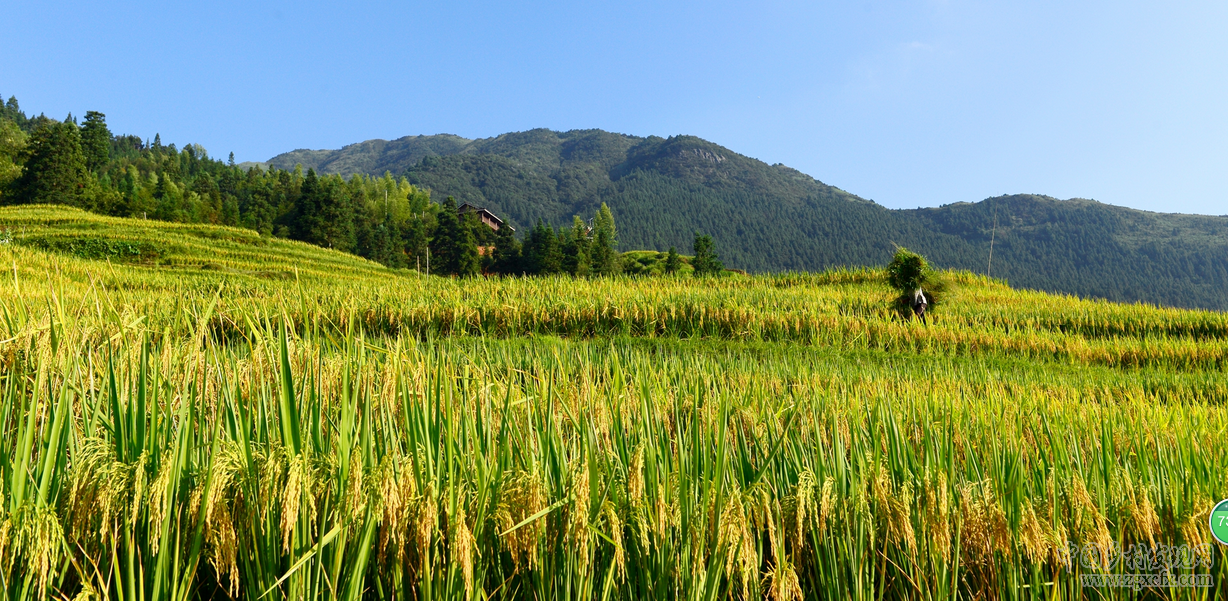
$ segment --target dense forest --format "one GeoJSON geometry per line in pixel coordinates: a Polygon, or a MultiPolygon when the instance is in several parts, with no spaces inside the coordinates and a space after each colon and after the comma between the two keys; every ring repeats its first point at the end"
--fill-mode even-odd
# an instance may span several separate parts
{"type": "Polygon", "coordinates": [[[235,166],[232,155],[226,162],[212,158],[200,145],[163,144],[158,134],[150,143],[135,136],[111,134],[102,113],[88,111],[81,122],[70,115],[61,122],[43,116],[28,118],[11,97],[0,116],[0,204],[66,204],[109,215],[195,223],[210,223],[248,228],[267,235],[290,238],[355,254],[387,265],[445,275],[569,273],[582,276],[611,274],[622,271],[613,216],[608,207],[599,206],[591,223],[576,217],[568,226],[557,228],[539,221],[521,243],[510,226],[497,231],[480,223],[472,213],[461,214],[453,197],[435,203],[427,190],[390,175],[321,175],[296,165],[289,169],[235,166]]]}
{"type": "Polygon", "coordinates": [[[842,265],[885,265],[899,245],[916,249],[940,267],[968,269],[1001,277],[1015,286],[1123,301],[1142,301],[1177,306],[1228,310],[1228,217],[1161,214],[1133,210],[1081,199],[1063,200],[1038,195],[1016,195],[918,210],[890,210],[782,165],[769,165],[692,136],[641,138],[595,130],[556,132],[540,129],[475,140],[446,135],[370,141],[333,151],[296,151],[274,157],[268,164],[289,167],[299,163],[339,174],[385,170],[404,174],[411,183],[463,201],[486,206],[519,227],[536,222],[562,223],[605,202],[617,215],[624,247],[659,250],[688,247],[696,229],[714,237],[728,266],[751,271],[815,270],[842,265]]]}
{"type": "Polygon", "coordinates": [[[12,97],[0,109],[0,203],[60,202],[112,215],[233,225],[346,251],[392,266],[441,273],[657,273],[618,253],[618,248],[659,250],[662,264],[667,248],[692,248],[700,231],[718,246],[725,266],[748,271],[819,270],[833,266],[885,265],[899,245],[924,253],[935,266],[987,272],[1022,287],[1111,299],[1226,310],[1228,299],[1228,218],[1149,213],[1083,200],[1018,194],[930,209],[890,210],[782,165],[769,165],[692,136],[642,138],[594,130],[559,132],[541,129],[476,140],[447,135],[369,141],[334,151],[293,151],[257,165],[213,158],[200,145],[177,146],[129,135],[112,135],[101,113],[87,112],[82,120],[27,117],[12,97]],[[463,203],[489,208],[511,227],[496,232],[451,209],[463,203]]]}

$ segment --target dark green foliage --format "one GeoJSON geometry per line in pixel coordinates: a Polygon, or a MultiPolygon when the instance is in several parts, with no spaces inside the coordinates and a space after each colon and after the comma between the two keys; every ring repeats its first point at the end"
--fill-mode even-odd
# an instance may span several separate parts
{"type": "Polygon", "coordinates": [[[540,220],[530,233],[524,245],[524,268],[526,273],[533,275],[547,275],[561,273],[563,266],[563,255],[560,248],[559,239],[552,227],[544,224],[540,220]]]}
{"type": "Polygon", "coordinates": [[[466,225],[458,214],[455,199],[449,195],[443,204],[438,216],[438,223],[434,237],[431,241],[431,272],[440,275],[464,276],[477,275],[479,271],[479,263],[477,247],[471,228],[466,225]]]}
{"type": "Polygon", "coordinates": [[[497,274],[514,275],[522,273],[522,247],[510,227],[502,227],[496,233],[494,240],[493,249],[490,254],[490,271],[497,274]]]}
{"type": "Polygon", "coordinates": [[[321,179],[318,190],[319,196],[317,202],[318,217],[314,221],[318,228],[311,241],[318,245],[347,252],[351,251],[355,245],[355,235],[354,212],[351,200],[345,193],[345,184],[339,175],[321,179]]]}
{"type": "Polygon", "coordinates": [[[591,270],[594,275],[604,276],[615,275],[621,271],[621,264],[617,249],[618,244],[617,233],[611,210],[606,204],[602,203],[598,214],[594,219],[591,247],[591,270]]]}
{"type": "Polygon", "coordinates": [[[81,129],[81,144],[87,168],[92,172],[100,172],[110,160],[110,151],[112,139],[112,135],[106,124],[104,114],[96,111],[87,111],[85,121],[81,129]]]}
{"type": "Polygon", "coordinates": [[[918,290],[923,294],[930,310],[940,305],[948,286],[930,266],[924,257],[901,246],[896,252],[886,271],[888,284],[899,293],[892,302],[894,310],[902,317],[911,317],[914,311],[915,295],[918,290]]]}
{"type": "Polygon", "coordinates": [[[4,203],[4,197],[8,186],[21,175],[21,163],[23,150],[25,149],[28,136],[24,133],[16,123],[7,119],[0,119],[0,203],[4,203]]]}
{"type": "Polygon", "coordinates": [[[677,273],[680,269],[682,263],[675,246],[671,246],[669,249],[665,259],[664,268],[664,273],[672,275],[677,273]]]}
{"type": "Polygon", "coordinates": [[[70,122],[47,124],[35,130],[22,154],[24,169],[22,175],[15,180],[4,197],[6,204],[63,204],[90,208],[97,191],[92,189],[93,178],[87,169],[77,126],[70,122]]]}
{"type": "Polygon", "coordinates": [[[172,251],[166,245],[146,240],[137,241],[87,237],[67,238],[26,237],[18,240],[18,243],[40,249],[52,251],[87,259],[102,260],[111,260],[119,262],[155,262],[172,251]]]}
{"type": "Polygon", "coordinates": [[[710,235],[701,235],[696,232],[693,244],[694,256],[691,263],[696,277],[714,276],[722,274],[724,268],[715,251],[714,243],[710,235]]]}
{"type": "MultiPolygon", "coordinates": [[[[159,135],[148,145],[135,135],[111,136],[102,113],[89,112],[73,146],[75,127],[71,121],[60,123],[44,118],[26,119],[13,101],[0,108],[5,118],[0,119],[0,156],[10,146],[40,151],[22,189],[13,184],[0,191],[0,202],[30,201],[30,182],[45,188],[33,201],[69,203],[107,214],[184,222],[223,224],[249,228],[267,235],[276,234],[359,254],[393,267],[423,266],[437,210],[426,191],[410,189],[390,177],[375,179],[362,176],[349,179],[291,170],[238,169],[232,161],[214,161],[200,145],[188,144],[180,151],[173,144],[164,146],[159,135]],[[41,129],[39,149],[29,147],[23,135],[9,136],[11,127],[17,123],[41,129]],[[38,175],[52,166],[53,177],[38,175]],[[394,190],[398,197],[389,201],[389,190],[394,190]],[[58,185],[75,179],[76,186],[58,185]]],[[[0,186],[6,173],[15,177],[22,171],[0,161],[0,186]]]]}
{"type": "Polygon", "coordinates": [[[896,252],[887,269],[888,284],[901,293],[911,293],[924,285],[931,276],[931,272],[928,263],[924,257],[901,246],[896,252]]]}
{"type": "Polygon", "coordinates": [[[589,275],[591,270],[591,245],[587,224],[578,216],[574,216],[572,226],[563,230],[560,234],[560,241],[563,256],[562,263],[563,271],[577,277],[584,277],[589,275]]]}

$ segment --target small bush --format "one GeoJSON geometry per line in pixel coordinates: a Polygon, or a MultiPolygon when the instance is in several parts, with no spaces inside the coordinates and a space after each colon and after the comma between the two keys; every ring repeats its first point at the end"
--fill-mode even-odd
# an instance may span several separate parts
{"type": "Polygon", "coordinates": [[[137,241],[90,237],[86,238],[32,237],[18,240],[18,243],[42,250],[71,255],[79,258],[97,260],[112,260],[122,262],[156,262],[169,254],[170,250],[167,245],[149,241],[137,241]]]}

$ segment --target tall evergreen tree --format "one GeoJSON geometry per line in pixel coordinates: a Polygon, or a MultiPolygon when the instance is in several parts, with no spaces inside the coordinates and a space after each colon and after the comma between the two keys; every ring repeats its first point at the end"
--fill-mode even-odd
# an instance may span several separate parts
{"type": "Polygon", "coordinates": [[[91,172],[98,173],[105,167],[110,159],[110,151],[112,139],[112,135],[106,124],[104,114],[96,111],[87,111],[85,118],[85,122],[80,132],[82,149],[85,157],[86,166],[91,172]]]}
{"type": "Polygon", "coordinates": [[[584,277],[590,274],[590,249],[587,224],[578,216],[574,216],[572,227],[565,231],[565,242],[562,246],[563,253],[563,271],[577,277],[584,277]]]}
{"type": "Polygon", "coordinates": [[[26,146],[27,136],[14,121],[7,119],[0,119],[0,204],[4,202],[7,187],[21,175],[21,154],[26,146]]]}
{"type": "Polygon", "coordinates": [[[339,175],[321,179],[318,183],[318,191],[316,208],[318,217],[314,221],[315,228],[309,241],[324,247],[349,252],[355,245],[354,211],[345,186],[339,175]]]}
{"type": "Polygon", "coordinates": [[[295,219],[291,235],[296,239],[313,243],[315,236],[319,229],[319,207],[321,191],[318,177],[313,168],[309,169],[304,179],[295,203],[295,219]]]}
{"type": "Polygon", "coordinates": [[[156,201],[154,212],[148,216],[155,219],[170,221],[182,221],[184,213],[182,204],[183,196],[179,188],[168,173],[164,172],[159,178],[154,190],[154,197],[156,201]]]}
{"type": "Polygon", "coordinates": [[[34,132],[22,154],[25,170],[11,186],[11,193],[5,195],[5,204],[25,204],[42,203],[88,206],[92,177],[87,169],[77,126],[70,122],[44,124],[34,132]]]}
{"type": "Polygon", "coordinates": [[[666,257],[664,267],[664,272],[667,274],[676,274],[681,268],[681,259],[677,252],[675,247],[671,245],[666,257]]]}
{"type": "Polygon", "coordinates": [[[530,274],[539,274],[546,275],[559,273],[562,268],[563,258],[558,239],[553,228],[539,219],[526,242],[524,255],[525,271],[530,274]]]}
{"type": "Polygon", "coordinates": [[[701,235],[696,232],[694,242],[694,250],[695,256],[692,262],[695,277],[719,275],[723,272],[723,264],[718,258],[715,250],[713,241],[710,235],[701,235]]]}
{"type": "Polygon", "coordinates": [[[617,250],[617,242],[616,229],[612,213],[606,203],[602,203],[599,213],[594,220],[591,260],[593,274],[602,276],[618,274],[621,270],[621,262],[617,250]]]}
{"type": "Polygon", "coordinates": [[[491,269],[495,273],[510,275],[521,273],[522,269],[521,262],[521,245],[514,235],[510,226],[505,224],[496,232],[492,254],[491,269]]]}
{"type": "Polygon", "coordinates": [[[457,207],[454,197],[448,196],[441,208],[435,235],[431,242],[431,272],[443,275],[468,276],[477,274],[479,265],[476,241],[470,228],[466,227],[457,212],[457,207]]]}
{"type": "Polygon", "coordinates": [[[400,231],[400,242],[405,254],[406,265],[421,270],[425,270],[429,245],[426,220],[415,215],[403,224],[400,231]]]}

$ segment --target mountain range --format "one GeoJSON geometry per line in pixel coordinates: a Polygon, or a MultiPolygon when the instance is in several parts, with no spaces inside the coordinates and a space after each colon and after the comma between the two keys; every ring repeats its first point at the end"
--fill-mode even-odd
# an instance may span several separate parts
{"type": "Polygon", "coordinates": [[[336,150],[298,150],[273,157],[267,164],[283,169],[312,168],[322,173],[383,175],[386,171],[431,190],[436,201],[448,196],[492,210],[520,230],[540,220],[553,225],[570,224],[573,215],[592,215],[604,201],[615,214],[622,249],[689,249],[696,231],[712,235],[726,266],[752,271],[819,270],[834,266],[884,265],[899,245],[925,254],[935,266],[970,270],[1006,279],[1012,286],[1129,302],[1138,301],[1173,306],[1228,310],[1228,217],[1153,213],[1082,199],[1061,200],[1043,195],[1019,194],[913,210],[891,210],[781,164],[771,165],[694,136],[638,137],[596,130],[555,131],[539,129],[471,140],[447,134],[361,142],[336,150]]]}

